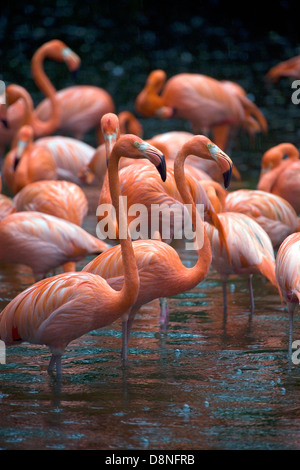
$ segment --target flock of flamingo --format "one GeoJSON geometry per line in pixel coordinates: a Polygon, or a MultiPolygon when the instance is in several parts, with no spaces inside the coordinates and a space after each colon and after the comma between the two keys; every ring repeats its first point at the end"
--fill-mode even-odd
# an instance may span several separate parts
{"type": "MultiPolygon", "coordinates": [[[[103,89],[95,86],[79,85],[57,91],[44,71],[44,61],[48,59],[66,64],[71,72],[80,66],[80,58],[61,40],[52,40],[42,45],[33,55],[31,63],[32,78],[46,97],[36,108],[29,93],[21,85],[11,84],[6,87],[6,104],[1,106],[0,141],[2,158],[0,208],[0,263],[25,265],[31,268],[36,282],[15,297],[0,313],[0,339],[8,345],[26,342],[48,346],[52,354],[48,369],[62,375],[62,355],[70,342],[95,329],[104,327],[118,320],[122,322],[122,359],[126,361],[130,334],[135,316],[141,307],[155,299],[160,301],[160,326],[167,329],[169,318],[168,297],[191,290],[205,279],[211,266],[216,270],[222,280],[224,313],[227,309],[226,283],[229,276],[235,274],[248,276],[250,299],[250,313],[254,311],[253,275],[258,274],[265,277],[277,289],[279,302],[285,300],[289,314],[289,358],[291,354],[293,317],[294,310],[300,299],[300,171],[299,151],[292,143],[284,142],[266,151],[262,157],[260,177],[256,189],[240,189],[228,192],[231,176],[239,182],[241,175],[227,154],[230,143],[242,128],[252,136],[258,132],[268,132],[267,119],[237,83],[217,80],[202,74],[182,73],[167,79],[164,70],[152,70],[135,101],[135,110],[142,116],[168,120],[177,118],[189,121],[192,131],[169,131],[143,141],[143,128],[134,113],[123,111],[117,115],[113,98],[103,89]],[[152,204],[176,204],[183,224],[185,207],[189,203],[196,240],[201,230],[203,240],[196,248],[198,257],[194,267],[185,267],[176,249],[174,220],[170,220],[170,237],[165,239],[160,225],[155,235],[132,241],[129,230],[121,237],[117,228],[130,220],[130,215],[120,203],[120,195],[127,196],[128,206],[138,203],[146,206],[150,220],[152,204]],[[88,203],[84,188],[92,184],[99,188],[99,204],[112,203],[117,213],[116,228],[118,242],[100,240],[83,230],[82,223],[88,212],[88,203]],[[84,136],[94,128],[98,144],[96,148],[84,142],[84,136]],[[76,262],[94,254],[89,263],[80,271],[76,271],[76,262]],[[204,204],[204,221],[198,212],[197,204],[204,204]],[[57,268],[62,268],[62,273],[54,274],[57,268]]],[[[273,67],[265,76],[274,83],[282,76],[300,77],[299,57],[273,67]]]]}

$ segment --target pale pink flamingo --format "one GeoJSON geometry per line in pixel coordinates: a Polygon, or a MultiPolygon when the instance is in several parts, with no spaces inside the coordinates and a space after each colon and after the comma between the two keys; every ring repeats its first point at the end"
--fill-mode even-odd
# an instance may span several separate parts
{"type": "Polygon", "coordinates": [[[2,194],[2,176],[0,173],[0,221],[8,215],[16,211],[16,209],[12,199],[6,195],[2,194]]]}
{"type": "Polygon", "coordinates": [[[242,190],[233,191],[227,194],[225,201],[224,211],[231,212],[238,212],[246,214],[258,222],[261,227],[266,231],[270,238],[274,249],[278,249],[283,240],[290,234],[300,230],[300,219],[297,215],[293,207],[283,198],[274,194],[258,190],[254,190],[240,189],[242,190]]]}
{"type": "Polygon", "coordinates": [[[16,211],[35,211],[53,215],[73,223],[77,225],[82,226],[83,221],[88,212],[88,202],[85,194],[81,188],[75,184],[67,181],[47,180],[49,181],[38,181],[27,185],[19,191],[13,199],[13,204],[16,211]]]}
{"type": "Polygon", "coordinates": [[[257,189],[269,192],[280,196],[290,203],[298,215],[300,214],[300,169],[299,152],[295,145],[288,143],[282,143],[271,148],[264,153],[261,163],[261,171],[257,189]]]}
{"type": "Polygon", "coordinates": [[[226,149],[230,128],[243,125],[249,118],[249,113],[256,120],[261,130],[266,131],[266,120],[258,108],[246,96],[242,96],[238,93],[229,92],[220,81],[202,74],[182,73],[173,76],[167,82],[166,73],[159,69],[151,72],[148,77],[144,88],[138,95],[135,102],[136,110],[141,114],[147,117],[156,116],[160,118],[177,118],[184,119],[190,122],[194,133],[202,133],[212,130],[212,140],[222,149],[226,149]]]}
{"type": "Polygon", "coordinates": [[[32,211],[25,211],[12,213],[0,221],[0,263],[5,264],[22,264],[30,267],[35,277],[45,276],[48,272],[57,268],[63,266],[64,271],[74,271],[76,262],[91,254],[99,254],[109,247],[107,244],[90,234],[80,227],[66,220],[44,213],[32,211]]]}
{"type": "MultiPolygon", "coordinates": [[[[211,263],[211,247],[201,218],[197,210],[191,190],[187,182],[184,171],[184,162],[187,156],[192,152],[200,158],[216,160],[223,170],[225,185],[229,184],[232,163],[229,157],[216,146],[212,144],[210,140],[203,136],[195,136],[180,148],[174,167],[174,175],[179,194],[183,202],[192,206],[192,223],[196,230],[196,240],[195,247],[198,253],[198,260],[194,267],[188,268],[183,265],[175,249],[160,240],[137,240],[132,243],[139,271],[140,285],[138,296],[129,313],[127,328],[123,327],[122,344],[122,358],[126,361],[128,343],[133,321],[137,312],[141,306],[155,299],[163,299],[192,289],[206,277],[211,263]]],[[[124,278],[124,270],[121,260],[121,252],[118,244],[96,258],[85,267],[82,271],[96,273],[105,278],[114,288],[119,289],[122,285],[124,278]]],[[[164,328],[168,321],[168,309],[162,308],[160,322],[164,328]]],[[[144,193],[150,194],[152,180],[145,180],[144,193]]],[[[137,165],[137,170],[143,170],[143,165],[137,165]]]]}
{"type": "MultiPolygon", "coordinates": [[[[33,125],[35,137],[52,134],[57,129],[61,121],[61,104],[56,96],[56,90],[45,73],[43,64],[46,59],[50,59],[59,62],[65,62],[70,71],[74,71],[80,66],[80,58],[63,42],[55,39],[43,44],[34,54],[31,61],[31,71],[35,82],[39,89],[48,97],[49,103],[49,115],[45,120],[38,119],[37,110],[33,110],[33,104],[30,96],[27,92],[27,104],[31,102],[31,106],[32,112],[30,117],[34,120],[29,124],[33,125]]],[[[12,104],[8,107],[5,118],[6,125],[0,126],[0,141],[2,153],[3,153],[6,145],[10,144],[15,134],[21,126],[28,123],[28,109],[24,101],[24,94],[22,99],[16,99],[12,97],[12,104]]],[[[20,87],[17,92],[22,94],[22,88],[20,87]]]]}
{"type": "Polygon", "coordinates": [[[221,278],[223,290],[223,299],[224,315],[227,311],[227,307],[226,284],[228,277],[233,274],[246,275],[248,279],[251,307],[251,315],[254,311],[254,299],[252,285],[252,280],[253,274],[259,274],[265,276],[273,285],[277,287],[275,276],[275,259],[273,247],[270,238],[258,223],[247,215],[240,213],[228,212],[218,213],[219,220],[222,226],[224,235],[226,239],[228,251],[224,249],[224,244],[220,242],[220,236],[217,228],[207,223],[206,224],[206,229],[212,248],[212,266],[219,274],[221,278]],[[228,257],[229,251],[230,257],[230,261],[228,257]]]}
{"type": "MultiPolygon", "coordinates": [[[[61,374],[61,357],[65,349],[70,342],[95,329],[103,328],[126,315],[137,298],[139,286],[139,277],[131,240],[127,231],[126,236],[120,240],[120,248],[124,265],[123,278],[123,284],[118,291],[112,288],[101,276],[86,272],[65,273],[40,281],[21,293],[6,306],[0,315],[0,338],[7,344],[15,344],[22,341],[27,341],[34,344],[44,344],[50,348],[52,354],[48,369],[49,373],[56,366],[57,374],[61,374]]],[[[137,137],[132,135],[121,137],[114,147],[109,162],[108,168],[112,200],[116,210],[118,221],[124,222],[125,215],[119,202],[118,162],[122,155],[131,158],[148,157],[159,169],[163,155],[137,137]]]]}
{"type": "Polygon", "coordinates": [[[289,362],[291,361],[292,353],[293,320],[293,317],[296,306],[300,304],[300,233],[295,233],[288,236],[281,245],[277,253],[275,265],[275,271],[276,279],[288,308],[289,320],[289,344],[288,348],[289,356],[289,362]]]}

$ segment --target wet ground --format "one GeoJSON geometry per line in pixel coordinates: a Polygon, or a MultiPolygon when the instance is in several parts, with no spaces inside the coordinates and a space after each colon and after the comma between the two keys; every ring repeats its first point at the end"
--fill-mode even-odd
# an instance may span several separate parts
{"type": "MultiPolygon", "coordinates": [[[[159,303],[155,302],[142,308],[136,318],[131,337],[127,368],[123,367],[120,359],[121,327],[119,321],[105,329],[94,331],[70,344],[63,359],[63,376],[61,381],[47,374],[46,369],[50,355],[47,348],[25,344],[7,349],[6,364],[0,366],[0,449],[100,449],[104,450],[139,449],[181,450],[188,449],[300,449],[300,365],[288,370],[287,357],[288,322],[286,309],[281,306],[278,294],[268,282],[259,277],[254,277],[255,313],[250,319],[247,280],[233,276],[229,282],[228,315],[224,322],[221,285],[217,272],[210,270],[208,277],[192,291],[169,299],[170,319],[168,331],[162,335],[158,322],[159,303]]],[[[242,187],[256,187],[261,156],[266,149],[283,141],[299,143],[299,108],[291,103],[291,82],[286,79],[268,89],[263,80],[264,75],[273,64],[300,53],[295,41],[271,29],[255,37],[244,30],[241,22],[232,19],[231,29],[201,16],[201,12],[185,21],[180,16],[168,25],[162,17],[153,22],[153,16],[133,15],[126,25],[127,41],[118,21],[102,15],[95,17],[91,6],[78,5],[76,22],[68,20],[68,3],[60,0],[54,12],[47,3],[42,14],[33,1],[26,6],[26,22],[21,11],[8,9],[1,17],[0,39],[6,44],[1,50],[2,78],[6,83],[14,82],[27,86],[37,103],[41,98],[30,78],[29,61],[36,48],[46,40],[59,37],[82,56],[82,64],[76,83],[90,83],[103,86],[114,96],[118,112],[124,109],[134,110],[133,102],[151,69],[164,68],[169,76],[182,71],[200,72],[221,79],[232,79],[242,85],[266,115],[270,132],[251,141],[242,134],[233,145],[230,155],[242,173],[242,187]]],[[[34,281],[26,268],[1,266],[0,271],[0,309],[34,281]]],[[[187,124],[181,121],[162,121],[141,119],[146,138],[161,132],[175,129],[188,130],[187,124]]],[[[47,64],[47,70],[58,89],[74,83],[61,66],[47,64]]],[[[95,205],[98,199],[98,188],[86,188],[90,203],[90,213],[83,226],[95,234],[95,205]]],[[[188,265],[195,263],[195,254],[180,250],[182,261],[188,265]]],[[[300,333],[296,314],[294,338],[298,339],[300,333]]],[[[78,271],[88,262],[88,258],[77,264],[78,271]]],[[[95,135],[91,133],[86,140],[93,145],[95,135]]]]}

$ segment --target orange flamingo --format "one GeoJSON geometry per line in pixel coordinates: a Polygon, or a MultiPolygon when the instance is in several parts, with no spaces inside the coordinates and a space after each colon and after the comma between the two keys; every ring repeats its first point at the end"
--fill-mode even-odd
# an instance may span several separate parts
{"type": "Polygon", "coordinates": [[[281,77],[287,77],[295,79],[300,79],[300,55],[299,55],[279,63],[272,67],[267,73],[264,79],[273,83],[277,83],[281,77]]]}
{"type": "Polygon", "coordinates": [[[218,228],[206,223],[206,229],[212,248],[212,266],[219,274],[222,281],[224,315],[227,311],[227,304],[226,283],[229,276],[233,274],[247,275],[250,295],[251,307],[251,315],[254,311],[254,301],[252,285],[252,280],[253,274],[259,274],[265,276],[271,283],[277,287],[275,276],[275,260],[273,248],[270,238],[257,222],[248,216],[241,213],[226,212],[218,214],[221,225],[225,234],[228,250],[230,254],[230,261],[229,261],[227,252],[220,242],[218,228]]]}
{"type": "Polygon", "coordinates": [[[226,149],[229,133],[232,127],[243,125],[249,119],[249,114],[256,119],[261,130],[266,130],[266,120],[257,107],[246,96],[242,96],[238,93],[229,92],[217,79],[200,74],[183,73],[175,75],[166,82],[166,73],[162,70],[154,70],[149,74],[144,88],[138,95],[135,102],[136,109],[141,114],[147,117],[156,116],[162,118],[179,118],[189,120],[194,133],[201,133],[212,129],[212,140],[222,149],[226,149]]]}
{"type": "MultiPolygon", "coordinates": [[[[65,62],[70,71],[74,71],[80,66],[80,59],[66,44],[59,40],[52,40],[42,45],[34,54],[31,61],[31,69],[34,81],[40,90],[48,97],[49,103],[49,114],[47,118],[43,119],[38,119],[37,108],[30,114],[33,120],[34,134],[36,137],[53,133],[58,127],[60,123],[62,115],[61,104],[56,96],[56,90],[45,73],[43,66],[45,59],[50,59],[59,62],[65,62]]],[[[27,123],[28,115],[28,110],[24,101],[24,88],[23,90],[23,99],[13,99],[13,104],[8,107],[5,121],[7,126],[0,126],[0,140],[2,152],[3,153],[5,146],[10,143],[15,134],[22,125],[27,123]]],[[[27,92],[27,100],[33,110],[33,104],[30,96],[27,92]]],[[[17,92],[22,92],[20,87],[17,92]]]]}
{"type": "MultiPolygon", "coordinates": [[[[184,162],[187,156],[192,152],[200,158],[215,159],[223,170],[225,185],[229,184],[232,163],[229,157],[204,136],[195,136],[181,147],[174,165],[174,175],[177,187],[183,202],[192,206],[192,223],[196,230],[196,248],[198,252],[198,260],[194,267],[188,268],[183,265],[176,251],[169,245],[159,240],[137,240],[133,242],[133,246],[139,272],[140,282],[138,297],[130,310],[126,328],[123,328],[122,345],[122,358],[126,361],[128,344],[130,333],[135,316],[141,306],[155,299],[163,299],[189,290],[193,288],[206,277],[211,263],[211,247],[201,218],[198,212],[184,173],[184,162]]],[[[96,258],[83,269],[83,271],[95,273],[107,279],[114,288],[119,289],[123,283],[124,273],[119,246],[115,246],[96,258]]],[[[160,322],[164,328],[167,324],[168,308],[162,308],[160,322]]],[[[137,165],[138,170],[144,169],[142,165],[137,165]]],[[[148,195],[151,188],[149,183],[147,189],[148,195]]]]}
{"type": "Polygon", "coordinates": [[[80,227],[66,220],[44,213],[32,211],[25,211],[12,213],[0,221],[0,262],[4,264],[23,264],[31,268],[35,277],[45,276],[50,271],[58,267],[63,265],[64,271],[75,271],[75,262],[80,260],[89,254],[99,254],[109,247],[107,244],[90,234],[80,227]]]}
{"type": "Polygon", "coordinates": [[[289,361],[291,361],[292,353],[293,320],[293,317],[296,306],[300,304],[300,264],[299,260],[300,244],[300,233],[295,233],[290,235],[284,240],[279,249],[276,258],[275,271],[276,279],[281,290],[282,295],[288,307],[289,319],[289,345],[288,349],[289,353],[289,361]]]}
{"type": "MultiPolygon", "coordinates": [[[[142,138],[143,134],[143,128],[139,121],[134,115],[134,114],[128,111],[123,111],[118,114],[118,120],[112,121],[115,128],[103,129],[103,121],[101,125],[101,134],[102,136],[100,140],[101,144],[97,148],[93,156],[90,160],[88,164],[83,165],[78,174],[78,176],[83,183],[90,184],[95,181],[101,190],[107,170],[107,147],[105,143],[106,139],[104,136],[103,132],[111,134],[117,133],[119,135],[127,134],[127,133],[136,135],[142,138]]],[[[112,118],[113,113],[106,113],[106,116],[111,116],[111,120],[116,118],[112,118]]],[[[132,159],[128,159],[128,164],[132,164],[132,159]]],[[[122,167],[124,158],[120,163],[122,167]]]]}
{"type": "Polygon", "coordinates": [[[18,132],[17,137],[17,144],[5,157],[2,168],[3,181],[14,196],[21,188],[34,181],[49,179],[57,179],[57,166],[51,154],[47,148],[37,147],[33,142],[33,131],[32,127],[24,124],[18,132]]]}
{"type": "Polygon", "coordinates": [[[88,202],[85,194],[82,189],[75,184],[67,181],[48,180],[31,183],[22,188],[13,199],[13,204],[16,211],[36,211],[56,216],[80,226],[82,225],[84,219],[88,212],[88,202]]]}
{"type": "Polygon", "coordinates": [[[261,167],[261,171],[257,189],[269,192],[280,196],[290,203],[295,210],[297,214],[300,214],[300,169],[299,152],[293,144],[289,143],[281,143],[265,152],[262,158],[261,167]]]}
{"type": "MultiPolygon", "coordinates": [[[[93,330],[107,326],[128,313],[138,294],[139,284],[139,277],[131,240],[127,232],[126,236],[120,240],[120,247],[124,266],[123,285],[117,292],[101,276],[86,272],[65,273],[40,281],[21,293],[6,306],[0,315],[0,338],[7,344],[15,344],[21,341],[26,341],[36,344],[44,344],[49,347],[52,353],[48,369],[50,373],[56,365],[56,373],[61,375],[61,357],[68,344],[75,339],[93,330]]],[[[114,147],[109,162],[108,168],[112,200],[115,207],[119,223],[124,221],[125,215],[119,202],[118,161],[123,156],[134,158],[148,157],[159,169],[163,156],[136,136],[128,135],[121,137],[114,147]]]]}

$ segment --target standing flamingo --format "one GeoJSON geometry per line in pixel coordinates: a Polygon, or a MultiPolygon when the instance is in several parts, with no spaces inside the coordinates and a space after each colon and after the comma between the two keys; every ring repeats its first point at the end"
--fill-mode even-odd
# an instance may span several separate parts
{"type": "Polygon", "coordinates": [[[300,233],[295,233],[290,235],[284,240],[279,249],[276,258],[275,271],[276,279],[288,308],[289,318],[289,345],[288,349],[289,353],[289,361],[291,361],[292,351],[293,319],[293,317],[296,306],[300,304],[300,233]]]}
{"type": "Polygon", "coordinates": [[[38,181],[27,185],[19,191],[13,199],[13,204],[16,211],[36,211],[56,216],[80,226],[82,225],[84,219],[88,212],[88,202],[85,194],[81,188],[75,184],[67,181],[47,180],[49,181],[38,181]]]}
{"type": "Polygon", "coordinates": [[[288,77],[294,79],[300,79],[300,55],[299,55],[279,63],[272,67],[267,73],[264,80],[274,83],[278,82],[281,77],[288,77]]]}
{"type": "Polygon", "coordinates": [[[14,196],[18,191],[31,182],[48,179],[52,180],[57,178],[57,167],[52,155],[48,149],[43,147],[37,147],[33,142],[33,131],[32,127],[24,124],[18,132],[16,145],[5,157],[2,168],[3,181],[14,196]]]}
{"type": "MultiPolygon", "coordinates": [[[[34,344],[44,344],[50,348],[52,354],[48,369],[50,373],[56,365],[57,374],[61,374],[61,357],[65,349],[70,342],[93,330],[107,326],[128,313],[138,294],[139,284],[139,277],[131,240],[126,230],[126,236],[120,240],[120,246],[124,268],[123,284],[120,290],[115,290],[100,276],[87,272],[65,273],[40,281],[21,293],[6,306],[0,315],[0,338],[7,344],[15,344],[21,341],[27,341],[34,344]]],[[[108,168],[112,200],[115,207],[119,223],[124,223],[125,215],[119,202],[118,161],[123,156],[134,158],[147,157],[160,169],[160,164],[163,156],[152,147],[146,144],[140,139],[132,135],[121,137],[114,147],[109,162],[108,168]]]]}
{"type": "MultiPolygon", "coordinates": [[[[46,58],[59,62],[65,62],[70,71],[74,71],[80,66],[80,59],[66,44],[59,40],[51,40],[40,47],[33,56],[31,62],[31,69],[34,81],[40,90],[48,97],[49,103],[49,113],[47,118],[43,119],[38,119],[37,110],[34,110],[33,116],[34,122],[33,124],[35,137],[50,134],[57,130],[62,118],[62,113],[61,105],[56,96],[56,90],[45,73],[43,65],[46,58]]],[[[26,106],[23,99],[19,99],[7,108],[7,114],[5,120],[6,126],[0,126],[0,141],[2,154],[6,145],[10,143],[18,129],[24,124],[28,123],[26,119],[26,106]]],[[[31,106],[33,106],[30,96],[31,106]]]]}
{"type": "Polygon", "coordinates": [[[226,284],[228,277],[233,274],[247,275],[250,294],[251,308],[251,315],[254,311],[254,301],[252,285],[252,280],[253,274],[259,274],[265,276],[271,283],[277,287],[275,276],[275,256],[270,238],[257,222],[248,216],[241,213],[226,212],[218,214],[226,238],[228,250],[230,254],[230,261],[227,252],[220,242],[218,229],[206,222],[206,229],[212,248],[212,265],[221,277],[223,290],[223,299],[224,315],[227,311],[227,307],[226,284]]]}
{"type": "MultiPolygon", "coordinates": [[[[188,268],[183,265],[175,249],[160,240],[137,240],[133,242],[133,246],[139,272],[140,286],[137,299],[130,309],[127,327],[123,324],[122,347],[122,358],[126,361],[128,344],[130,333],[135,316],[141,306],[155,299],[169,297],[192,289],[206,277],[211,263],[211,247],[201,218],[197,210],[191,190],[186,181],[184,170],[184,161],[191,152],[200,158],[216,160],[222,169],[226,187],[229,183],[232,165],[230,158],[209,140],[204,136],[195,136],[182,146],[175,161],[174,172],[177,188],[184,203],[192,206],[192,224],[196,231],[196,242],[195,246],[198,253],[198,260],[194,267],[188,268]],[[127,329],[127,337],[125,333],[127,329]]],[[[121,253],[118,244],[96,258],[85,267],[82,271],[95,273],[105,278],[112,287],[119,289],[122,285],[125,273],[121,260],[121,253]]],[[[164,327],[167,323],[168,318],[163,316],[159,319],[164,327]]],[[[147,192],[152,188],[148,181],[147,192]]],[[[142,165],[138,165],[136,169],[142,169],[142,165]]],[[[163,314],[167,314],[167,309],[163,309],[163,314]]]]}
{"type": "Polygon", "coordinates": [[[261,164],[261,172],[258,184],[257,189],[269,192],[280,196],[290,203],[298,214],[300,214],[300,169],[299,152],[293,144],[289,143],[283,143],[271,148],[264,153],[261,164]]]}
{"type": "Polygon", "coordinates": [[[192,127],[194,133],[201,133],[212,129],[212,140],[222,149],[226,149],[230,130],[233,127],[242,125],[249,117],[249,113],[257,121],[261,129],[265,131],[266,121],[259,109],[246,97],[241,98],[240,94],[229,92],[218,80],[201,74],[183,73],[175,75],[166,82],[166,73],[159,69],[151,72],[148,77],[144,88],[138,95],[135,102],[136,108],[139,113],[147,117],[156,116],[162,118],[178,118],[188,120],[192,127]]]}

